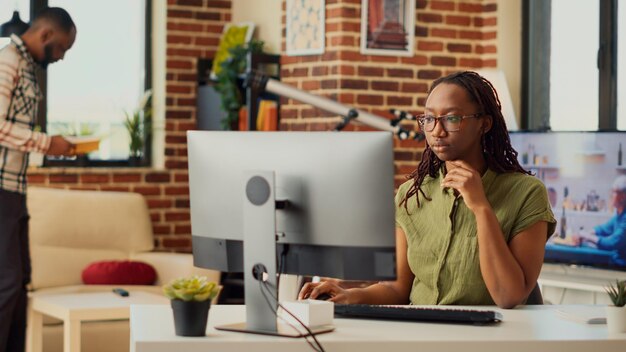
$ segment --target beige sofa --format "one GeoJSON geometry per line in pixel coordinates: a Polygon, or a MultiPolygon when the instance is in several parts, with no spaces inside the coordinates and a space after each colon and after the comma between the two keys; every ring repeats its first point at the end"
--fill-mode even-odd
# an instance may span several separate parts
{"type": "MultiPolygon", "coordinates": [[[[208,276],[212,280],[219,282],[219,272],[201,269],[193,267],[191,254],[155,252],[151,221],[145,199],[140,194],[132,193],[65,190],[31,187],[28,191],[27,203],[30,215],[30,246],[32,265],[31,297],[38,295],[99,291],[110,291],[114,287],[121,286],[87,285],[82,284],[81,275],[83,269],[95,261],[128,259],[146,262],[154,267],[157,273],[157,283],[153,286],[122,286],[130,292],[138,290],[161,294],[160,285],[176,277],[197,274],[208,276]]],[[[130,338],[128,321],[83,322],[81,337],[81,352],[113,351],[128,351],[130,338]]],[[[44,352],[62,351],[62,325],[60,321],[45,317],[43,341],[44,352]]],[[[29,330],[29,340],[33,332],[29,330]]]]}

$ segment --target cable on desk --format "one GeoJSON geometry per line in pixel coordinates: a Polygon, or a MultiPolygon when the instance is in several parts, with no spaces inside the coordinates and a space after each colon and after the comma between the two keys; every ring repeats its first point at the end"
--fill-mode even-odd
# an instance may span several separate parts
{"type": "Polygon", "coordinates": [[[298,318],[294,314],[284,307],[272,293],[268,285],[267,281],[259,280],[259,288],[265,300],[274,314],[288,325],[298,332],[300,331],[293,325],[284,319],[283,317],[279,316],[277,310],[274,309],[272,304],[268,295],[275,299],[277,303],[279,308],[281,308],[298,322],[309,334],[302,336],[307,343],[314,351],[319,352],[326,352],[321,344],[317,339],[314,333],[298,318]],[[315,345],[307,338],[311,336],[315,344],[315,345]]]}

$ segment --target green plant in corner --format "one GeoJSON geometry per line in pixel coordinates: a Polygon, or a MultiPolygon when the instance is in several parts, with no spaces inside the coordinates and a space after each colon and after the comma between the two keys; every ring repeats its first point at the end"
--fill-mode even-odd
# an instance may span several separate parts
{"type": "Polygon", "coordinates": [[[210,300],[216,297],[219,292],[219,286],[214,282],[210,281],[205,277],[200,277],[196,275],[189,277],[178,278],[163,286],[163,291],[165,296],[172,300],[193,301],[201,302],[202,301],[210,300]]]}
{"type": "Polygon", "coordinates": [[[616,280],[615,285],[611,284],[605,287],[605,290],[609,296],[615,307],[624,307],[626,304],[626,280],[616,280]]]}
{"type": "Polygon", "coordinates": [[[248,53],[261,53],[264,45],[263,41],[253,39],[247,44],[239,45],[229,49],[230,57],[221,63],[221,69],[216,76],[217,82],[215,87],[221,96],[221,108],[228,115],[221,121],[223,129],[230,129],[238,121],[239,115],[239,110],[243,103],[237,80],[240,74],[244,72],[246,68],[246,60],[248,53]]]}
{"type": "Polygon", "coordinates": [[[143,154],[146,141],[148,141],[152,132],[152,113],[151,100],[152,94],[151,90],[147,90],[144,94],[137,109],[136,109],[131,113],[125,112],[126,117],[124,124],[130,139],[129,146],[130,151],[129,156],[132,158],[140,158],[143,154]]]}

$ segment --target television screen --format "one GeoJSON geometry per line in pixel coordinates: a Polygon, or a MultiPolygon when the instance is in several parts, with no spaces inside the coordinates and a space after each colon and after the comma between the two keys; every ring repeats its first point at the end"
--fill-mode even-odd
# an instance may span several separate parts
{"type": "Polygon", "coordinates": [[[517,151],[520,164],[544,182],[552,208],[558,223],[555,231],[546,244],[545,262],[574,264],[622,270],[626,270],[626,217],[624,210],[626,199],[626,132],[511,132],[511,143],[517,151]]]}

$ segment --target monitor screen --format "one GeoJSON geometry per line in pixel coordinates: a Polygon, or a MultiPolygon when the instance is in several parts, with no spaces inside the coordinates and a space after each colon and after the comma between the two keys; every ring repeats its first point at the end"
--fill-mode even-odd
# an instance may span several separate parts
{"type": "Polygon", "coordinates": [[[545,262],[572,264],[622,270],[626,270],[626,240],[622,220],[621,231],[619,223],[620,208],[623,213],[623,200],[618,200],[613,193],[614,183],[626,174],[626,132],[520,132],[511,134],[512,145],[519,153],[519,162],[525,169],[529,170],[544,182],[553,211],[557,220],[556,231],[546,244],[545,262]]]}
{"type": "MultiPolygon", "coordinates": [[[[279,262],[279,272],[288,274],[315,275],[360,280],[386,280],[395,278],[395,229],[393,138],[390,132],[262,132],[189,131],[188,136],[188,149],[191,219],[194,262],[196,266],[230,272],[243,272],[244,190],[247,170],[273,171],[275,175],[275,196],[277,200],[287,200],[287,208],[276,210],[276,251],[279,262]]],[[[266,241],[274,241],[273,235],[266,241]]]]}

